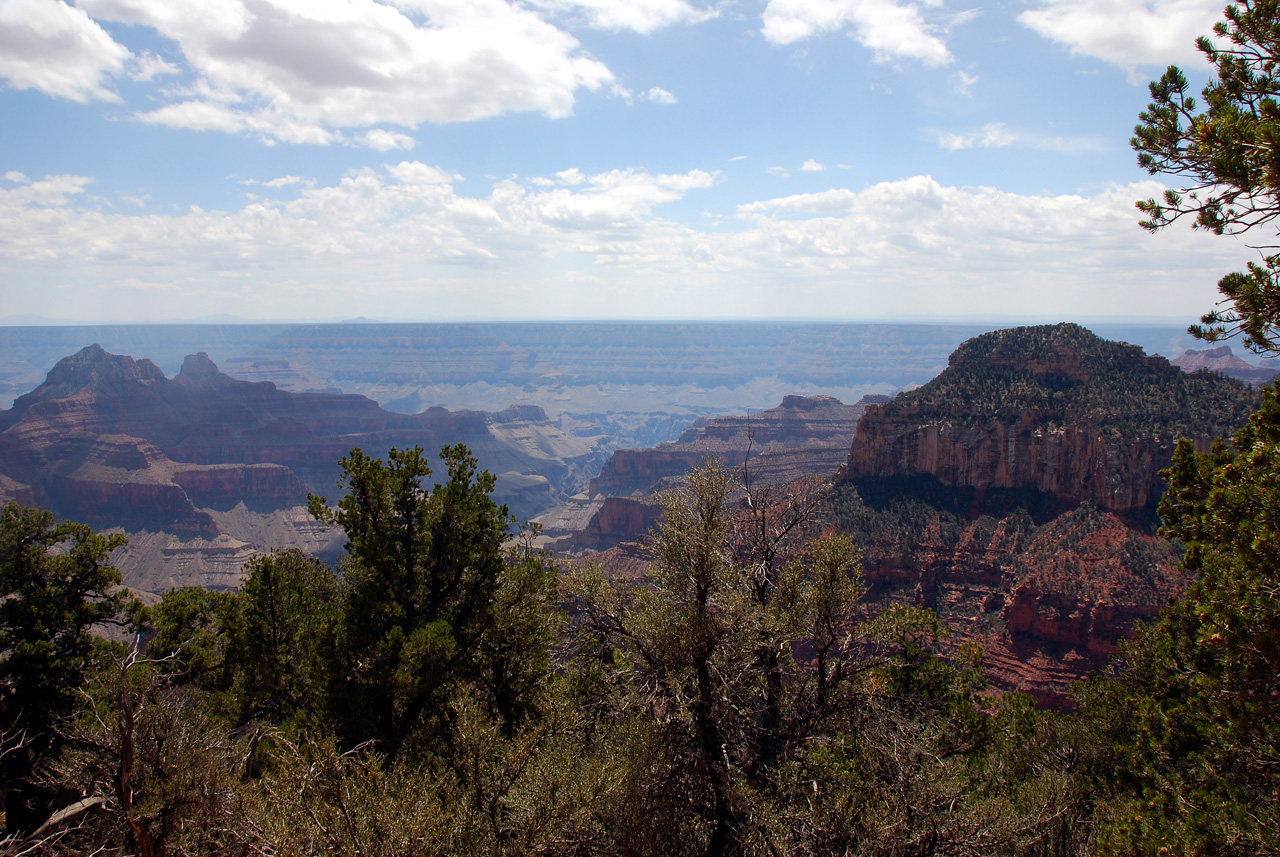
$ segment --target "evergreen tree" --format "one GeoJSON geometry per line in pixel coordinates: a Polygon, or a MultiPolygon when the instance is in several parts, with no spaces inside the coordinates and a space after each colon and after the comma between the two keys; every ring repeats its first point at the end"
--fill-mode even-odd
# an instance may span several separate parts
{"type": "Polygon", "coordinates": [[[1210,454],[1198,454],[1183,440],[1166,475],[1171,488],[1161,507],[1166,534],[1179,539],[1188,547],[1183,567],[1201,576],[1189,592],[1123,649],[1123,669],[1114,681],[1092,683],[1082,698],[1113,744],[1121,809],[1103,839],[1105,854],[1255,854],[1280,852],[1280,616],[1280,390],[1266,388],[1262,407],[1234,437],[1234,450],[1221,444],[1210,454]]]}
{"type": "Polygon", "coordinates": [[[1178,190],[1167,190],[1162,198],[1139,201],[1143,227],[1155,232],[1186,216],[1198,227],[1219,234],[1264,235],[1258,246],[1266,253],[1261,263],[1249,263],[1246,271],[1229,273],[1217,285],[1228,307],[1208,312],[1190,332],[1211,342],[1242,333],[1245,346],[1259,353],[1280,351],[1280,255],[1274,251],[1273,222],[1280,213],[1280,100],[1280,3],[1275,0],[1241,0],[1226,7],[1223,21],[1214,26],[1214,40],[1203,36],[1196,42],[1217,75],[1203,90],[1203,108],[1194,99],[1185,75],[1173,65],[1150,88],[1152,102],[1141,115],[1131,143],[1138,153],[1139,164],[1154,175],[1174,176],[1187,183],[1178,190]]]}
{"type": "Polygon", "coordinates": [[[229,668],[228,687],[233,716],[240,724],[259,717],[276,724],[316,725],[326,705],[326,695],[335,682],[332,673],[336,626],[341,616],[340,583],[334,573],[320,561],[291,548],[252,558],[245,567],[246,575],[235,598],[233,610],[228,611],[225,658],[229,668]]]}
{"type": "Polygon", "coordinates": [[[431,473],[419,448],[389,451],[387,463],[355,450],[341,461],[347,493],[331,511],[322,498],[311,497],[310,510],[323,521],[343,527],[347,535],[347,556],[341,566],[341,618],[334,649],[337,682],[330,700],[343,737],[351,743],[375,740],[380,750],[394,756],[410,741],[422,749],[447,749],[458,694],[476,694],[489,713],[514,727],[529,713],[538,684],[547,673],[555,623],[547,604],[555,585],[555,574],[539,553],[506,546],[514,519],[490,498],[495,477],[478,469],[467,448],[456,444],[440,451],[450,480],[427,491],[421,482],[431,473]]]}
{"type": "Polygon", "coordinates": [[[0,788],[10,830],[41,820],[43,794],[32,785],[32,773],[62,745],[59,726],[73,712],[94,645],[90,627],[117,614],[123,600],[116,588],[121,579],[118,571],[106,562],[111,551],[125,543],[122,535],[96,535],[88,526],[71,522],[55,523],[53,513],[8,503],[0,513],[0,742],[0,788]]]}

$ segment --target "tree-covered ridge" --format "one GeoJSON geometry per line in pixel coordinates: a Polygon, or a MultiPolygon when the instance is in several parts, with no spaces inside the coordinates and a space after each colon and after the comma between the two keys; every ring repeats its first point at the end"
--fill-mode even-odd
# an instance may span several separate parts
{"type": "Polygon", "coordinates": [[[1105,340],[1074,323],[1013,328],[987,333],[964,342],[951,356],[948,368],[927,385],[902,394],[879,411],[882,416],[927,415],[939,421],[962,424],[1025,420],[1048,427],[1075,426],[1110,432],[1172,438],[1230,436],[1258,405],[1258,394],[1241,382],[1213,373],[1184,373],[1161,356],[1148,356],[1137,346],[1105,340]]]}

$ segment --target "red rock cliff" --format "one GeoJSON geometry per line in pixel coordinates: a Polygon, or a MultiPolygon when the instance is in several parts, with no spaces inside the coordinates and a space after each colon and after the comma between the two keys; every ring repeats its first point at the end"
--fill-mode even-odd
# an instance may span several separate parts
{"type": "MultiPolygon", "coordinates": [[[[1088,428],[1044,426],[1032,413],[1011,421],[992,421],[982,425],[960,425],[938,421],[925,411],[904,408],[882,414],[873,408],[860,422],[842,475],[849,479],[928,475],[951,487],[992,488],[1026,488],[1045,492],[1071,504],[1087,502],[1112,511],[1127,511],[1147,508],[1164,490],[1158,472],[1170,464],[1175,441],[1167,437],[1124,436],[1088,428]]],[[[1196,447],[1207,450],[1209,438],[1200,438],[1196,447]]]]}

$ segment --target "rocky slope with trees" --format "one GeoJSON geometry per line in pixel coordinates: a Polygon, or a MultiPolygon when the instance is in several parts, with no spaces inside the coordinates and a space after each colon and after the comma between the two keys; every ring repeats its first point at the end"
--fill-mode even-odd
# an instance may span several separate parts
{"type": "MultiPolygon", "coordinates": [[[[252,855],[729,855],[1225,857],[1280,854],[1280,386],[1270,388],[1229,444],[1176,443],[1158,511],[1162,535],[1184,546],[1177,572],[1196,581],[1119,648],[1108,667],[1073,689],[1074,712],[1038,711],[1023,694],[988,695],[979,646],[951,646],[938,613],[918,605],[878,602],[849,535],[814,531],[821,500],[801,486],[735,485],[735,474],[712,461],[667,494],[642,578],[615,578],[581,565],[559,578],[551,558],[507,537],[512,520],[491,498],[495,482],[460,445],[439,451],[448,478],[433,487],[421,448],[389,450],[385,461],[353,450],[340,461],[342,499],[309,498],[308,512],[347,537],[336,569],[294,550],[254,559],[238,591],[173,588],[152,608],[128,600],[108,559],[121,540],[10,502],[0,512],[0,851],[5,854],[252,855]],[[128,643],[91,634],[105,623],[123,627],[128,643]]],[[[980,578],[995,579],[982,558],[1006,552],[1028,565],[1027,586],[1072,584],[1062,595],[1095,602],[1164,562],[1136,535],[1142,505],[1107,510],[1038,477],[1006,485],[943,478],[929,469],[881,483],[854,474],[835,497],[840,522],[952,546],[980,578]],[[1053,558],[1067,570],[1051,582],[1037,563],[1053,558]]],[[[1215,232],[1251,230],[1280,216],[1277,182],[1280,6],[1241,0],[1200,46],[1217,72],[1199,109],[1176,67],[1155,84],[1134,144],[1150,171],[1187,177],[1192,186],[1142,204],[1153,230],[1187,214],[1215,232]]],[[[906,400],[976,429],[1028,411],[1083,421],[1105,441],[1131,431],[1161,437],[1160,401],[1049,347],[1054,372],[1025,372],[1006,362],[906,400]],[[1016,403],[984,415],[973,403],[1016,403]],[[1132,393],[1129,413],[1115,403],[1116,391],[1132,393]]],[[[1280,354],[1280,256],[1220,282],[1227,304],[1204,317],[1200,333],[1210,341],[1240,331],[1254,350],[1280,354]]],[[[1039,621],[1015,596],[1008,623],[1068,637],[1078,632],[1074,607],[1039,621]]],[[[1214,425],[1193,409],[1179,430],[1197,436],[1214,425]]],[[[1225,407],[1242,387],[1209,388],[1225,407]]],[[[1084,358],[1118,353],[1085,340],[1084,358]]],[[[967,352],[992,354],[997,338],[967,352]]]]}
{"type": "Polygon", "coordinates": [[[858,427],[834,497],[838,525],[863,547],[871,592],[886,603],[901,601],[933,609],[955,633],[954,645],[971,640],[984,646],[988,674],[995,687],[1029,693],[1042,703],[1067,704],[1071,683],[1104,666],[1137,620],[1150,620],[1192,581],[1178,569],[1179,548],[1155,534],[1156,506],[1166,487],[1159,473],[1170,465],[1179,437],[1206,452],[1215,440],[1231,436],[1257,406],[1258,394],[1237,380],[1206,372],[1187,374],[1134,346],[1102,340],[1080,326],[1066,324],[995,331],[966,342],[951,356],[948,369],[925,386],[868,409],[858,427]]]}
{"type": "Polygon", "coordinates": [[[697,418],[678,439],[647,449],[620,449],[613,452],[584,493],[534,519],[544,526],[549,544],[560,550],[603,550],[647,535],[661,513],[655,493],[678,483],[689,472],[711,458],[736,469],[749,459],[754,479],[761,484],[780,484],[812,476],[827,477],[843,462],[857,423],[869,404],[888,401],[888,397],[874,393],[850,405],[829,396],[785,396],[778,406],[750,415],[697,418]]]}

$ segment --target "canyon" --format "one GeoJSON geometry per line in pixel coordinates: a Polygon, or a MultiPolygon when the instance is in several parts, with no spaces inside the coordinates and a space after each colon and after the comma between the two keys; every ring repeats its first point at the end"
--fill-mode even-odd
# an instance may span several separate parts
{"type": "MultiPolygon", "coordinates": [[[[942,645],[950,651],[969,640],[981,644],[992,687],[1028,693],[1042,705],[1069,705],[1071,683],[1102,667],[1136,620],[1149,620],[1192,582],[1179,570],[1180,548],[1156,535],[1156,505],[1164,489],[1158,472],[1169,465],[1177,438],[1190,436],[1201,451],[1239,427],[1258,403],[1257,391],[1216,371],[1185,372],[1135,346],[1103,340],[1075,324],[998,330],[965,342],[950,356],[948,368],[927,384],[887,400],[862,400],[840,427],[854,436],[841,450],[830,496],[814,513],[813,532],[848,532],[862,550],[864,580],[874,609],[900,602],[934,609],[952,634],[942,645]]],[[[644,533],[659,520],[653,491],[676,484],[679,474],[709,453],[736,467],[744,460],[745,421],[721,418],[693,424],[679,442],[647,450],[617,451],[591,485],[598,508],[585,526],[554,544],[586,561],[602,562],[612,573],[633,576],[644,572],[644,533]]],[[[798,424],[800,413],[837,409],[834,402],[789,399],[779,409],[754,416],[762,477],[772,428],[798,424]]],[[[803,452],[804,429],[783,444],[803,452]]],[[[786,478],[795,478],[803,468],[792,466],[786,478]]]]}
{"type": "Polygon", "coordinates": [[[1209,371],[1186,372],[1131,345],[1106,341],[1073,324],[995,331],[965,343],[951,356],[948,368],[929,384],[869,409],[859,422],[846,462],[837,475],[837,517],[864,550],[866,578],[874,597],[932,607],[953,633],[951,646],[973,639],[984,647],[988,675],[995,688],[1027,692],[1043,704],[1066,705],[1070,682],[1102,667],[1136,620],[1149,620],[1192,582],[1179,570],[1180,548],[1155,534],[1156,506],[1164,488],[1158,472],[1170,465],[1177,438],[1188,437],[1203,452],[1217,439],[1231,436],[1257,406],[1260,395],[1240,380],[1209,371]]]}
{"type": "MultiPolygon", "coordinates": [[[[431,456],[447,443],[464,443],[497,478],[496,499],[543,527],[537,543],[575,561],[601,561],[615,574],[643,575],[645,537],[662,519],[656,495],[710,456],[766,487],[829,482],[827,501],[815,514],[813,532],[848,531],[860,545],[870,605],[908,603],[933,608],[953,632],[945,646],[978,641],[994,688],[1027,691],[1043,704],[1066,705],[1071,681],[1101,667],[1136,619],[1149,619],[1190,583],[1178,570],[1179,548],[1155,535],[1155,509],[1174,442],[1187,435],[1202,449],[1242,424],[1258,394],[1228,374],[1259,383],[1222,348],[1184,354],[1176,364],[1069,324],[988,332],[953,327],[916,352],[911,338],[938,332],[916,327],[869,344],[852,325],[706,330],[715,326],[654,325],[650,343],[616,334],[613,352],[598,352],[612,325],[582,326],[589,347],[569,347],[539,326],[427,326],[440,341],[424,348],[419,331],[404,331],[374,363],[387,326],[352,324],[322,338],[313,331],[230,331],[219,347],[258,355],[228,358],[231,370],[200,351],[182,356],[171,378],[158,363],[89,345],[57,360],[0,415],[0,499],[51,508],[60,516],[126,532],[131,542],[113,558],[144,599],[177,584],[232,589],[253,554],[290,545],[332,561],[345,541],[305,513],[307,494],[337,496],[340,458],[356,446],[379,457],[392,447],[421,445],[431,456]],[[435,404],[453,394],[495,404],[492,410],[435,404]],[[726,405],[778,393],[765,407],[726,405]],[[686,340],[706,335],[705,348],[681,351],[686,340]],[[943,356],[938,344],[964,334],[943,356]],[[294,344],[272,353],[272,337],[294,344]],[[749,369],[753,349],[765,368],[749,369]]],[[[62,334],[46,331],[42,348],[54,348],[62,334]]],[[[169,350],[173,330],[152,333],[169,350]]]]}
{"type": "Polygon", "coordinates": [[[605,455],[599,438],[565,434],[536,407],[516,406],[494,414],[430,408],[414,416],[390,412],[360,394],[286,392],[269,383],[229,378],[203,353],[188,356],[171,380],[151,360],[112,355],[96,344],[58,362],[42,384],[0,414],[0,500],[50,508],[59,516],[130,533],[132,545],[119,560],[129,586],[153,593],[172,585],[234,586],[239,580],[238,564],[254,552],[290,545],[328,556],[341,549],[341,535],[320,531],[304,510],[308,494],[333,495],[339,489],[340,461],[354,446],[381,458],[391,447],[423,447],[434,467],[436,453],[446,444],[465,443],[497,480],[494,498],[525,518],[580,489],[605,455]]]}

